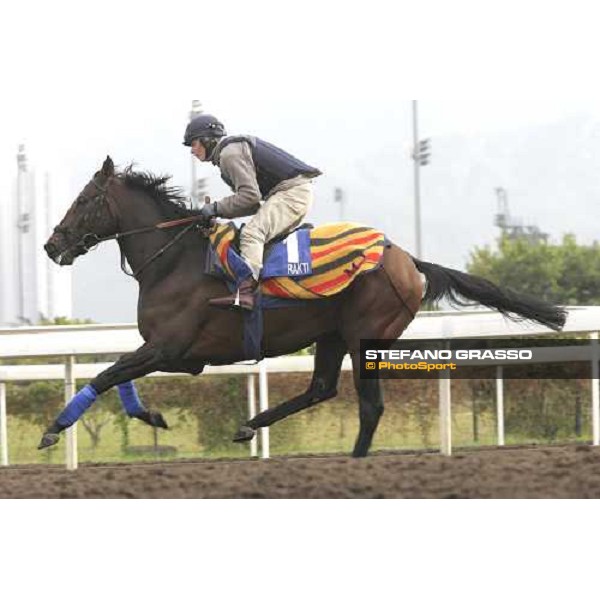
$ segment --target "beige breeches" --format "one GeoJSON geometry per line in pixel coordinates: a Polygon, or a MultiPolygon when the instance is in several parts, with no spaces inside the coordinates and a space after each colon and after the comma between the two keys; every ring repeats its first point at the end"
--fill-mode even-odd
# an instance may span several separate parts
{"type": "Polygon", "coordinates": [[[311,182],[307,181],[284,191],[277,192],[266,201],[252,218],[242,229],[240,236],[240,249],[242,256],[251,267],[254,277],[258,280],[263,262],[264,245],[273,238],[297,228],[303,221],[313,202],[313,191],[311,182]]]}

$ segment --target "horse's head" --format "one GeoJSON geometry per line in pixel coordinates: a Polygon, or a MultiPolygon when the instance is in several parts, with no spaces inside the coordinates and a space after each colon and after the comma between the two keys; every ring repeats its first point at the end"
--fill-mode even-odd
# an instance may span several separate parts
{"type": "Polygon", "coordinates": [[[76,257],[86,253],[91,248],[96,245],[101,237],[115,233],[118,225],[116,217],[111,207],[111,200],[109,194],[109,189],[114,179],[115,171],[112,159],[108,155],[102,167],[92,178],[77,197],[43,248],[51,259],[59,265],[71,265],[76,257]]]}

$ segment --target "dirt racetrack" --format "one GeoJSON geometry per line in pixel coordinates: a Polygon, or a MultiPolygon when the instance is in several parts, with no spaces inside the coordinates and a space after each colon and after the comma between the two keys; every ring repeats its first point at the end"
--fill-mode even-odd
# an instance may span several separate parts
{"type": "Polygon", "coordinates": [[[431,453],[383,453],[359,460],[338,456],[320,456],[247,460],[180,461],[155,463],[83,465],[74,473],[57,466],[19,466],[0,468],[0,498],[600,498],[600,448],[583,445],[510,448],[458,451],[450,458],[431,453]]]}

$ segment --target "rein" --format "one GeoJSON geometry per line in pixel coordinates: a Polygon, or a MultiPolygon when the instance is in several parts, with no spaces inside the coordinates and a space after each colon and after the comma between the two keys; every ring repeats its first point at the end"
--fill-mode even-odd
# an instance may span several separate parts
{"type": "MultiPolygon", "coordinates": [[[[166,244],[145,261],[137,270],[130,273],[126,270],[125,261],[125,257],[121,249],[121,269],[125,274],[135,278],[149,265],[165,253],[170,248],[174,245],[187,233],[192,229],[196,227],[196,221],[199,220],[195,217],[190,217],[185,219],[180,219],[176,221],[169,221],[158,224],[151,228],[145,228],[142,230],[133,230],[129,232],[124,232],[121,236],[114,238],[118,240],[126,234],[131,235],[138,233],[179,226],[186,223],[189,223],[186,228],[181,231],[166,244]]],[[[112,239],[110,237],[106,239],[112,239]]]]}
{"type": "MultiPolygon", "coordinates": [[[[106,236],[100,237],[92,233],[85,234],[82,239],[83,240],[88,237],[93,238],[94,244],[87,249],[90,249],[101,242],[113,240],[119,240],[133,235],[152,232],[159,230],[166,229],[188,224],[194,225],[200,221],[206,220],[206,218],[200,215],[198,215],[175,220],[165,221],[151,226],[120,232],[106,236]]],[[[185,228],[190,229],[191,227],[185,228]]]]}
{"type": "MultiPolygon", "coordinates": [[[[196,215],[188,217],[161,222],[154,225],[130,230],[101,237],[94,233],[87,233],[67,250],[80,246],[84,248],[84,254],[104,241],[116,240],[119,244],[121,256],[121,269],[127,275],[135,278],[152,263],[178,242],[185,234],[195,228],[203,230],[210,229],[212,218],[207,224],[205,216],[196,215]],[[153,232],[183,226],[187,226],[151,256],[135,271],[127,272],[126,261],[121,245],[120,240],[134,235],[153,232]],[[197,225],[201,222],[206,222],[206,228],[197,225]]],[[[114,204],[114,200],[108,193],[109,180],[103,188],[93,179],[92,182],[101,193],[97,196],[96,200],[105,200],[108,211],[117,224],[119,223],[118,213],[114,204]]]]}

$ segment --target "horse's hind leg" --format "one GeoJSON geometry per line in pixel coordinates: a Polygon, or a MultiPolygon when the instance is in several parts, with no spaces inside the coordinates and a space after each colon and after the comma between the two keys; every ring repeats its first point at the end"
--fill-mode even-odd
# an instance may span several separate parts
{"type": "Polygon", "coordinates": [[[359,397],[359,433],[353,452],[353,457],[363,457],[367,454],[383,411],[383,399],[379,379],[360,379],[360,348],[361,340],[374,339],[397,339],[413,319],[420,305],[423,287],[419,274],[409,256],[398,247],[392,246],[384,252],[383,268],[368,274],[356,281],[352,288],[352,293],[344,304],[342,312],[342,334],[347,343],[352,357],[355,388],[359,397]]]}
{"type": "Polygon", "coordinates": [[[343,359],[347,351],[347,346],[338,334],[331,334],[318,339],[316,344],[315,367],[311,383],[307,391],[300,395],[260,413],[239,429],[234,438],[233,442],[242,442],[251,440],[255,433],[256,429],[269,426],[293,414],[337,396],[337,385],[343,359]]]}
{"type": "Polygon", "coordinates": [[[357,352],[352,355],[354,382],[359,399],[359,432],[352,456],[358,458],[367,456],[372,440],[380,419],[384,411],[383,396],[381,389],[379,378],[369,379],[361,379],[360,374],[360,356],[357,352]]]}

